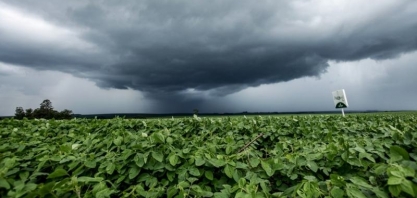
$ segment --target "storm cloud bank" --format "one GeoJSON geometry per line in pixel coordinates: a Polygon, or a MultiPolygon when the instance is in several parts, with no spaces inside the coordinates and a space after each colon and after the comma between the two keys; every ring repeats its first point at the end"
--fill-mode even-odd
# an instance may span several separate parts
{"type": "Polygon", "coordinates": [[[170,97],[175,98],[203,92],[210,95],[224,96],[250,87],[286,81],[309,76],[320,76],[328,67],[328,61],[353,61],[369,58],[379,60],[394,58],[417,49],[417,2],[413,0],[382,0],[377,2],[356,0],[352,1],[322,1],[318,0],[278,1],[187,1],[183,0],[169,1],[148,0],[140,1],[11,1],[7,0],[0,4],[0,62],[43,70],[51,70],[60,71],[91,80],[102,88],[133,89],[141,91],[149,97],[160,98],[170,97]]]}

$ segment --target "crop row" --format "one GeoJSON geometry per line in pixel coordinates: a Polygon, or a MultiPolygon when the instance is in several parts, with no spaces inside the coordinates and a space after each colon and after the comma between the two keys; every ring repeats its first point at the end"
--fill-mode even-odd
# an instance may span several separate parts
{"type": "Polygon", "coordinates": [[[83,119],[75,119],[67,121],[43,120],[18,120],[8,119],[0,121],[0,197],[262,197],[417,197],[417,116],[410,114],[405,115],[339,116],[316,116],[229,118],[200,118],[152,120],[129,120],[117,118],[111,120],[83,119]]]}

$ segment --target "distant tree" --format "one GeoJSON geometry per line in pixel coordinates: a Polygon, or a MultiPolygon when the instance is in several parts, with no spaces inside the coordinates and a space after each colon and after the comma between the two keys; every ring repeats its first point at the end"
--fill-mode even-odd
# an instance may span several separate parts
{"type": "Polygon", "coordinates": [[[57,114],[57,111],[54,111],[52,104],[52,103],[49,99],[46,99],[40,104],[40,108],[35,109],[34,114],[35,118],[39,118],[50,119],[54,118],[57,114]]]}
{"type": "Polygon", "coordinates": [[[27,109],[26,110],[25,116],[29,119],[33,119],[34,118],[33,109],[31,108],[27,109]]]}
{"type": "Polygon", "coordinates": [[[57,111],[53,109],[52,103],[49,99],[45,99],[40,105],[40,107],[33,110],[32,108],[26,109],[26,114],[22,107],[17,107],[16,109],[15,118],[18,119],[23,119],[25,116],[29,119],[37,118],[52,119],[71,119],[73,116],[73,112],[70,110],[66,109],[60,112],[57,111]]]}
{"type": "Polygon", "coordinates": [[[18,119],[23,119],[25,116],[25,112],[22,107],[16,107],[15,114],[15,118],[18,119]]]}
{"type": "Polygon", "coordinates": [[[73,112],[70,110],[66,109],[64,110],[60,112],[59,112],[57,117],[60,119],[71,119],[73,116],[73,112]]]}
{"type": "Polygon", "coordinates": [[[194,114],[196,114],[197,115],[199,111],[198,109],[193,109],[194,114]]]}

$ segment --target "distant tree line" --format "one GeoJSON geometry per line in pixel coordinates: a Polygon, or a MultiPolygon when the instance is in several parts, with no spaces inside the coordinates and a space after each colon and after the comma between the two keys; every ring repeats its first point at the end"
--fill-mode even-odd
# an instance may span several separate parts
{"type": "Polygon", "coordinates": [[[16,107],[15,115],[14,118],[17,119],[21,119],[25,118],[30,119],[41,119],[39,118],[48,119],[69,119],[73,118],[73,112],[70,110],[66,109],[62,111],[59,112],[53,109],[52,103],[49,99],[45,99],[40,105],[40,107],[34,110],[31,108],[24,110],[23,107],[16,107]]]}

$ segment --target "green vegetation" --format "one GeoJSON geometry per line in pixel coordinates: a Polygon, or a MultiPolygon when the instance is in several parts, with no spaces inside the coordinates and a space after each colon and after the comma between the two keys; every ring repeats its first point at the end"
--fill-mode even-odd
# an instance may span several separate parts
{"type": "Polygon", "coordinates": [[[199,118],[199,117],[179,119],[145,120],[115,118],[110,120],[87,119],[57,120],[28,120],[4,119],[0,121],[0,197],[216,197],[376,197],[417,197],[417,114],[379,115],[353,115],[345,117],[337,116],[316,116],[199,118]]]}
{"type": "Polygon", "coordinates": [[[60,112],[57,111],[53,109],[52,103],[50,100],[46,99],[40,104],[40,108],[38,108],[34,110],[30,108],[25,110],[21,107],[16,107],[15,115],[14,119],[21,119],[25,118],[30,119],[36,119],[34,118],[41,119],[39,118],[48,119],[70,119],[73,117],[72,112],[71,110],[66,109],[60,112]]]}

